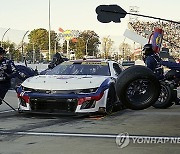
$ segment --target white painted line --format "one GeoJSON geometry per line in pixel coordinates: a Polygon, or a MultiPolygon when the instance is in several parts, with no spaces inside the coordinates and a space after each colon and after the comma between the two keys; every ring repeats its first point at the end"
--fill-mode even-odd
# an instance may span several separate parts
{"type": "MultiPolygon", "coordinates": [[[[91,134],[85,133],[87,134],[83,133],[85,134],[77,133],[62,133],[54,132],[56,133],[46,132],[25,132],[27,131],[22,132],[18,132],[4,131],[0,131],[0,134],[4,134],[5,136],[5,134],[9,135],[7,134],[16,135],[26,135],[43,136],[49,136],[60,137],[58,136],[66,137],[64,136],[69,137],[87,137],[104,138],[115,138],[119,135],[117,134],[91,134]]],[[[180,136],[147,136],[133,135],[129,135],[128,138],[131,139],[137,138],[144,139],[156,139],[154,140],[162,139],[166,140],[167,139],[171,139],[171,140],[175,139],[180,138],[180,136]]],[[[121,136],[118,137],[122,138],[127,138],[127,136],[121,135],[121,136]]]]}
{"type": "Polygon", "coordinates": [[[12,89],[9,89],[8,92],[12,92],[16,93],[16,91],[12,89]]]}
{"type": "Polygon", "coordinates": [[[4,111],[0,111],[0,114],[12,112],[15,110],[6,110],[4,111]]]}
{"type": "Polygon", "coordinates": [[[145,115],[163,115],[172,116],[170,115],[180,116],[180,112],[174,112],[168,111],[170,112],[166,111],[168,112],[157,112],[151,111],[153,112],[146,111],[148,112],[141,111],[139,112],[135,112],[132,114],[137,115],[142,115],[140,114],[145,115]]]}
{"type": "MultiPolygon", "coordinates": [[[[45,136],[60,136],[64,137],[62,136],[73,137],[89,137],[104,138],[115,138],[118,136],[116,135],[108,135],[104,134],[106,135],[102,134],[88,134],[72,133],[58,133],[42,132],[16,132],[12,134],[19,135],[30,135],[45,136]]],[[[1,135],[1,130],[0,133],[1,135]]]]}

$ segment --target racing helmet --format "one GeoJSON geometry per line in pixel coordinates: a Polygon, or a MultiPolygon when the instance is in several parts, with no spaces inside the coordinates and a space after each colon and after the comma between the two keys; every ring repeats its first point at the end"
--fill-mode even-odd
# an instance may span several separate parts
{"type": "Polygon", "coordinates": [[[145,44],[143,48],[142,52],[144,56],[149,56],[153,54],[154,54],[154,50],[153,49],[152,44],[145,44]]]}
{"type": "Polygon", "coordinates": [[[6,53],[6,52],[1,46],[0,48],[0,53],[1,55],[6,53]]]}

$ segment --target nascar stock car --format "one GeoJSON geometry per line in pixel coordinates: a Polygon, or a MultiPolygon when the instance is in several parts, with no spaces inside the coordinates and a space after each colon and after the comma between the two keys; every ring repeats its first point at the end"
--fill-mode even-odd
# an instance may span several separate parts
{"type": "Polygon", "coordinates": [[[116,81],[123,68],[117,62],[108,60],[92,59],[82,60],[66,61],[57,66],[50,71],[47,72],[47,74],[34,76],[27,79],[17,88],[17,95],[19,99],[18,108],[18,112],[44,113],[71,113],[75,114],[80,113],[94,113],[98,112],[107,114],[111,113],[115,106],[121,105],[117,96],[116,91],[116,81]]]}

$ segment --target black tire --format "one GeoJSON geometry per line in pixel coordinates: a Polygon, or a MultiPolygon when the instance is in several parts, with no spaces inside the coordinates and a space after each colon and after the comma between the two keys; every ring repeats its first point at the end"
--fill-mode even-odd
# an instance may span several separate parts
{"type": "Polygon", "coordinates": [[[108,115],[112,113],[115,105],[116,100],[117,102],[116,95],[115,88],[112,84],[109,89],[106,103],[106,114],[108,115]]]}
{"type": "Polygon", "coordinates": [[[170,107],[175,103],[173,103],[175,98],[176,92],[177,91],[174,91],[172,87],[168,84],[164,82],[161,82],[161,91],[158,99],[153,106],[155,108],[161,109],[165,109],[170,107]]]}
{"type": "Polygon", "coordinates": [[[121,102],[128,108],[135,110],[140,110],[145,109],[151,106],[156,102],[159,96],[161,87],[160,88],[160,83],[159,81],[154,74],[150,69],[144,66],[134,65],[136,66],[132,66],[123,71],[118,77],[116,86],[117,92],[117,94],[121,102]]]}

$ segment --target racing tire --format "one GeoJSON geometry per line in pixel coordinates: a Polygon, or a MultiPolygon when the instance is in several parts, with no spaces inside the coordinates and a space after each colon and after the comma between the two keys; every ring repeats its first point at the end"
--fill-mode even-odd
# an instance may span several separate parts
{"type": "Polygon", "coordinates": [[[174,90],[173,89],[171,86],[164,82],[161,82],[161,90],[158,100],[154,103],[156,104],[151,105],[155,108],[160,109],[165,109],[170,107],[175,103],[173,103],[176,96],[175,96],[177,92],[178,91],[174,90]]]}
{"type": "Polygon", "coordinates": [[[145,66],[135,65],[136,66],[132,66],[124,70],[118,77],[116,85],[117,94],[119,98],[119,99],[126,107],[131,109],[134,110],[140,110],[145,109],[153,105],[157,100],[159,96],[161,88],[160,83],[159,81],[151,70],[145,66]]]}
{"type": "Polygon", "coordinates": [[[109,115],[113,112],[116,100],[117,100],[116,97],[115,87],[112,85],[111,85],[108,92],[106,103],[106,110],[105,114],[109,115]]]}

